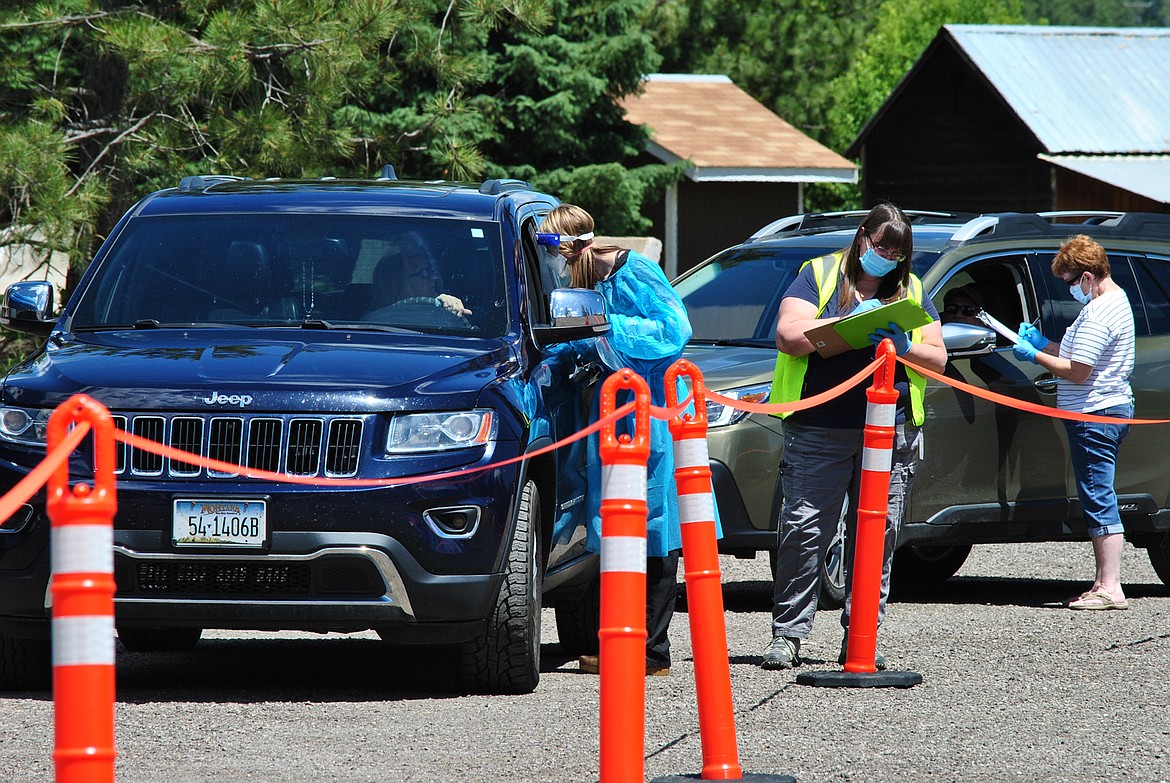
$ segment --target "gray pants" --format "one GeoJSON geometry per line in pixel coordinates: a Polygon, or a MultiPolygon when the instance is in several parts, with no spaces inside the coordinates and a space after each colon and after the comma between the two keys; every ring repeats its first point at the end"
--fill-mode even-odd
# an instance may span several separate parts
{"type": "MultiPolygon", "coordinates": [[[[784,451],[780,467],[784,501],[780,516],[777,564],[773,600],[772,635],[808,639],[816,612],[826,554],[835,533],[846,496],[848,501],[845,566],[851,570],[857,518],[857,505],[863,449],[863,430],[814,427],[784,422],[784,451]]],[[[913,479],[921,438],[920,429],[910,424],[897,425],[892,459],[879,611],[879,625],[885,616],[892,558],[913,479]]],[[[840,622],[847,629],[851,598],[851,589],[840,622]]]]}

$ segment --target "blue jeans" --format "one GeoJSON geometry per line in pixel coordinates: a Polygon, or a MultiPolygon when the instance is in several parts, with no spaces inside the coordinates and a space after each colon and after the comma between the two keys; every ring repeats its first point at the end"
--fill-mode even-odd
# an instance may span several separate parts
{"type": "MultiPolygon", "coordinates": [[[[1064,420],[1068,434],[1070,455],[1082,510],[1090,536],[1094,538],[1125,532],[1120,517],[1114,483],[1119,446],[1129,430],[1128,423],[1110,424],[1064,420]]],[[[1133,418],[1133,404],[1125,404],[1094,411],[1093,415],[1133,418]]]]}

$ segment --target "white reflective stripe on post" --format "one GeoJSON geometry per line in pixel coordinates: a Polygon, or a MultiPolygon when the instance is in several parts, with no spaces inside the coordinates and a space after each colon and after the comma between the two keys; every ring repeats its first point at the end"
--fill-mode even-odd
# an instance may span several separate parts
{"type": "Polygon", "coordinates": [[[622,572],[629,573],[646,573],[647,543],[645,537],[633,536],[603,536],[601,540],[600,561],[600,571],[604,573],[622,572]]]}
{"type": "Polygon", "coordinates": [[[51,527],[51,562],[52,572],[56,574],[79,573],[113,573],[114,562],[112,528],[107,524],[72,524],[51,527]]]}
{"type": "Polygon", "coordinates": [[[676,469],[686,468],[703,467],[709,466],[709,457],[706,438],[684,438],[675,441],[674,452],[676,469]]]}
{"type": "Polygon", "coordinates": [[[647,469],[645,465],[625,464],[602,465],[602,498],[607,499],[624,499],[645,501],[647,497],[647,469]]]}
{"type": "Polygon", "coordinates": [[[866,424],[878,426],[894,426],[896,423],[896,404],[888,403],[881,403],[867,402],[866,424]]]}
{"type": "Polygon", "coordinates": [[[715,518],[715,511],[713,498],[710,492],[704,493],[680,494],[678,498],[679,519],[681,524],[701,522],[713,522],[715,518]]]}
{"type": "Polygon", "coordinates": [[[113,616],[71,616],[52,618],[52,658],[53,666],[97,665],[115,665],[115,625],[113,616]]]}
{"type": "Polygon", "coordinates": [[[889,473],[891,469],[892,463],[892,449],[879,449],[866,447],[863,450],[862,469],[865,470],[889,473]]]}

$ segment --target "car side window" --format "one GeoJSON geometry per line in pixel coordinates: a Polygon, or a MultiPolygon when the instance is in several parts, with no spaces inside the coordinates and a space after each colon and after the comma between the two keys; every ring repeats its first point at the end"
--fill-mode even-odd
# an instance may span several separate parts
{"type": "MultiPolygon", "coordinates": [[[[1151,256],[1131,256],[1136,277],[1136,284],[1132,289],[1119,282],[1129,295],[1136,308],[1139,297],[1143,307],[1146,326],[1150,335],[1163,335],[1170,334],[1170,258],[1151,256]]],[[[1137,320],[1135,312],[1135,325],[1137,320]]]]}
{"type": "MultiPolygon", "coordinates": [[[[945,310],[949,298],[953,304],[959,288],[966,296],[961,300],[965,305],[969,299],[1003,324],[1014,329],[1024,318],[1025,313],[1035,313],[1035,296],[1025,257],[1019,256],[999,256],[973,262],[959,269],[939,287],[933,299],[943,323],[963,319],[964,309],[957,309],[950,314],[945,310]]],[[[1010,345],[1010,341],[999,335],[996,344],[1002,347],[1010,345]]]]}
{"type": "Polygon", "coordinates": [[[535,234],[539,223],[548,212],[544,212],[524,221],[521,228],[522,245],[525,261],[526,298],[530,321],[534,325],[547,325],[550,321],[548,309],[549,294],[551,290],[548,284],[548,277],[543,271],[539,249],[535,240],[535,234]]]}

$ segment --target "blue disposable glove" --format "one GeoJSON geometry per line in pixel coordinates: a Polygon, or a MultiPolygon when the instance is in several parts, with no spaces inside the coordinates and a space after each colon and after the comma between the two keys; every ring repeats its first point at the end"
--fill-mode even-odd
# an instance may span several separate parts
{"type": "Polygon", "coordinates": [[[1030,361],[1037,364],[1036,357],[1040,351],[1032,344],[1022,339],[1013,345],[1013,352],[1016,357],[1022,361],[1030,361]]]}
{"type": "Polygon", "coordinates": [[[850,316],[865,312],[872,309],[882,306],[883,303],[878,299],[866,299],[861,302],[848,313],[850,316]]]}
{"type": "Polygon", "coordinates": [[[879,328],[869,335],[869,339],[872,344],[877,345],[885,338],[891,339],[894,345],[897,355],[902,356],[910,349],[911,343],[910,335],[894,322],[890,322],[888,328],[879,328]]]}
{"type": "Polygon", "coordinates": [[[1041,351],[1045,349],[1050,342],[1034,325],[1026,323],[1021,323],[1018,332],[1021,338],[1037,350],[1041,351]]]}

